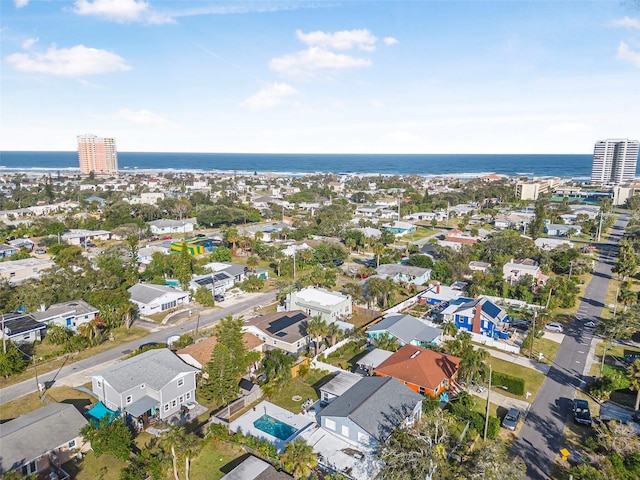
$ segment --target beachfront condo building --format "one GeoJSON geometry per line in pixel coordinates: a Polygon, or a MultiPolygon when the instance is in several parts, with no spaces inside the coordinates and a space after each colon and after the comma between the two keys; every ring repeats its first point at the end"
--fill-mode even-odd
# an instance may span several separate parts
{"type": "Polygon", "coordinates": [[[639,140],[617,139],[609,139],[600,141],[595,144],[592,167],[591,184],[596,185],[616,185],[626,182],[633,181],[635,177],[639,150],[639,140]]]}
{"type": "Polygon", "coordinates": [[[114,138],[103,138],[88,134],[77,136],[78,144],[79,165],[82,174],[87,174],[92,173],[101,175],[110,174],[117,174],[118,168],[118,164],[116,146],[114,138]]]}

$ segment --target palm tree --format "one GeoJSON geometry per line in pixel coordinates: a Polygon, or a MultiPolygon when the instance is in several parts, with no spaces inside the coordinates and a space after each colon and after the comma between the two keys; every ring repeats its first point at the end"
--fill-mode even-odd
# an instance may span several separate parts
{"type": "Polygon", "coordinates": [[[331,345],[331,347],[335,345],[338,339],[341,334],[341,330],[340,329],[336,323],[329,323],[326,330],[325,335],[330,339],[331,345]]]}
{"type": "Polygon", "coordinates": [[[638,294],[630,289],[626,287],[619,291],[618,300],[623,304],[625,312],[628,307],[637,303],[638,299],[638,294]]]}
{"type": "Polygon", "coordinates": [[[630,382],[630,389],[638,391],[637,392],[635,405],[635,409],[637,412],[640,408],[640,360],[635,360],[629,367],[627,373],[627,377],[630,382]]]}
{"type": "Polygon", "coordinates": [[[443,334],[448,336],[455,337],[458,333],[458,329],[454,322],[449,321],[443,323],[442,328],[443,334]]]}
{"type": "Polygon", "coordinates": [[[284,470],[288,472],[296,479],[309,478],[313,470],[317,465],[317,455],[313,452],[313,448],[305,442],[302,438],[298,437],[293,442],[289,442],[280,458],[284,470]]]}
{"type": "Polygon", "coordinates": [[[231,227],[224,232],[224,238],[226,242],[232,246],[232,251],[234,255],[236,250],[236,245],[240,238],[237,228],[231,227]]]}
{"type": "Polygon", "coordinates": [[[462,377],[469,385],[473,383],[475,377],[483,377],[486,375],[487,367],[485,361],[488,357],[490,353],[486,350],[481,348],[476,350],[472,349],[466,352],[462,357],[459,368],[462,377]]]}
{"type": "Polygon", "coordinates": [[[345,242],[345,244],[350,251],[353,251],[357,245],[357,243],[355,239],[353,238],[347,238],[345,242]]]}
{"type": "Polygon", "coordinates": [[[376,348],[388,351],[395,351],[398,349],[399,345],[397,338],[385,332],[375,337],[374,344],[375,348],[376,348]]]}
{"type": "Polygon", "coordinates": [[[172,457],[173,471],[175,480],[180,480],[177,463],[179,455],[179,449],[186,435],[185,427],[174,425],[163,436],[163,443],[169,446],[172,457]]]}
{"type": "Polygon", "coordinates": [[[380,255],[384,252],[385,248],[383,244],[378,242],[377,242],[373,244],[372,248],[373,252],[376,256],[376,268],[379,266],[380,262],[380,255]]]}
{"type": "Polygon", "coordinates": [[[255,270],[259,264],[259,259],[257,256],[253,255],[246,259],[247,260],[246,264],[250,271],[254,272],[255,270]]]}
{"type": "Polygon", "coordinates": [[[314,338],[315,352],[315,356],[318,355],[320,343],[324,335],[326,335],[328,331],[328,326],[326,322],[320,317],[316,316],[309,321],[307,325],[307,333],[314,338]]]}

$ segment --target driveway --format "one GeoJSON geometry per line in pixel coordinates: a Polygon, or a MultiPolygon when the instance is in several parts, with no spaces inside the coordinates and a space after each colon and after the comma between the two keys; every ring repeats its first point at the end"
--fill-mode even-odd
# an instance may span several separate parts
{"type": "MultiPolygon", "coordinates": [[[[547,480],[555,460],[562,446],[563,431],[571,410],[576,389],[584,385],[590,364],[589,354],[593,338],[593,331],[585,328],[582,321],[574,321],[567,329],[552,366],[533,403],[518,438],[513,447],[512,454],[523,458],[527,467],[527,478],[534,480],[547,480]]],[[[599,319],[604,304],[608,283],[611,278],[611,270],[618,246],[629,219],[629,215],[623,214],[618,219],[605,243],[600,244],[600,256],[591,281],[585,290],[584,296],[579,306],[577,318],[599,319]]]]}

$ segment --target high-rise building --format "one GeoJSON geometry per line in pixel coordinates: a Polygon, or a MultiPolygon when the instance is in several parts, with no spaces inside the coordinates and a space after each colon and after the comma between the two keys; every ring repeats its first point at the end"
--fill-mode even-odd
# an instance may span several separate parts
{"type": "Polygon", "coordinates": [[[598,185],[617,185],[621,183],[634,180],[636,173],[639,149],[639,140],[617,139],[606,139],[608,140],[598,141],[595,145],[592,167],[591,184],[598,185]]]}
{"type": "Polygon", "coordinates": [[[96,174],[117,174],[118,168],[118,164],[116,146],[114,138],[103,138],[88,134],[77,136],[78,144],[78,148],[79,162],[81,173],[88,174],[92,172],[96,174]]]}

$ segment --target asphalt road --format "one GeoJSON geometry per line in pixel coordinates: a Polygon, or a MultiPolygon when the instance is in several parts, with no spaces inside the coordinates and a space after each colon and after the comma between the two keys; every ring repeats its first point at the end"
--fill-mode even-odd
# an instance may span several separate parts
{"type": "MultiPolygon", "coordinates": [[[[200,329],[214,324],[228,315],[236,315],[251,309],[259,305],[272,303],[275,299],[275,291],[262,294],[250,295],[248,299],[240,300],[229,307],[223,308],[212,313],[201,316],[199,320],[195,318],[178,324],[161,327],[144,337],[79,361],[65,365],[58,370],[38,375],[38,381],[50,387],[56,383],[60,383],[72,376],[78,376],[82,377],[100,366],[114,361],[127,355],[141,344],[152,342],[164,343],[169,336],[177,334],[182,335],[195,330],[197,322],[200,329]]],[[[17,384],[9,386],[0,390],[0,404],[8,402],[37,390],[37,384],[34,377],[17,384]]]]}
{"type": "Polygon", "coordinates": [[[611,278],[611,270],[616,256],[618,245],[629,219],[628,215],[620,215],[608,238],[599,245],[600,255],[592,280],[587,286],[576,316],[570,327],[565,330],[565,338],[561,344],[549,373],[532,404],[519,436],[512,450],[512,454],[523,458],[527,466],[527,478],[533,480],[546,480],[550,478],[550,474],[554,461],[562,447],[563,430],[571,415],[572,404],[577,388],[583,385],[588,376],[585,365],[593,335],[592,330],[584,327],[583,323],[590,320],[598,321],[604,304],[608,283],[611,278]]]}

